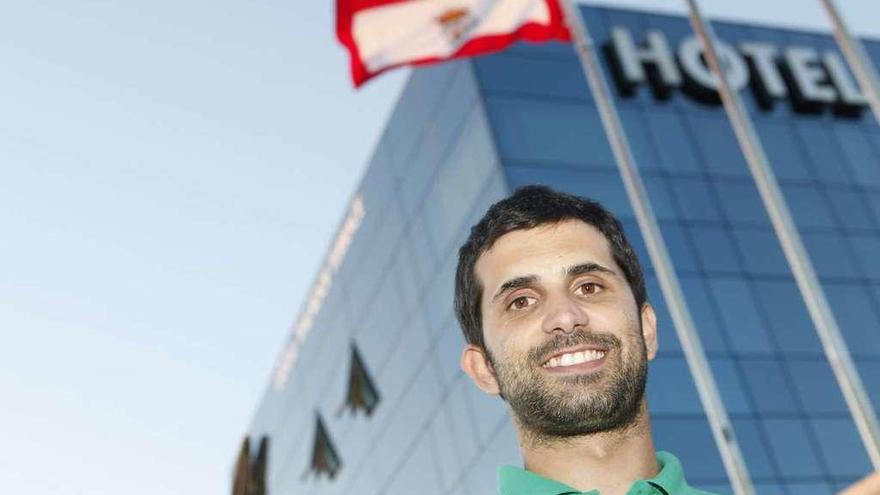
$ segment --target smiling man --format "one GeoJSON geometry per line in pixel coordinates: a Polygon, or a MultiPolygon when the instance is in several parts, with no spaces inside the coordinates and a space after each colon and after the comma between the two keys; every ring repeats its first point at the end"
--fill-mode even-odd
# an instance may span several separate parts
{"type": "Polygon", "coordinates": [[[482,391],[504,398],[511,411],[526,469],[504,466],[499,473],[501,495],[553,495],[585,493],[607,495],[698,495],[707,493],[687,486],[679,461],[671,453],[655,452],[645,396],[647,364],[657,353],[656,317],[647,299],[642,269],[617,220],[598,203],[537,186],[527,186],[489,208],[460,250],[456,281],[455,310],[467,342],[460,365],[482,391]]]}

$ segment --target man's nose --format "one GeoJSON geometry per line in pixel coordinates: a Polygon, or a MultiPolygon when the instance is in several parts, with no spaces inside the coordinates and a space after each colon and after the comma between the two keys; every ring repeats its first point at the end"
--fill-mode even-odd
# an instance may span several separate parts
{"type": "Polygon", "coordinates": [[[549,298],[545,303],[546,312],[543,321],[543,330],[547,333],[561,332],[567,334],[573,332],[577,326],[585,327],[589,324],[589,320],[586,310],[571,297],[565,296],[558,296],[554,298],[549,298]]]}

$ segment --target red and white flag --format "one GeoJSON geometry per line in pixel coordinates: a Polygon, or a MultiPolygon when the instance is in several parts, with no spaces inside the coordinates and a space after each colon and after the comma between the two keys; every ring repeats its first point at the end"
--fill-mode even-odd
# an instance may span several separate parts
{"type": "Polygon", "coordinates": [[[355,86],[359,86],[372,77],[388,69],[409,64],[425,64],[500,50],[518,40],[543,41],[554,39],[569,40],[570,34],[565,24],[559,0],[337,0],[337,37],[350,50],[352,73],[355,86]]]}

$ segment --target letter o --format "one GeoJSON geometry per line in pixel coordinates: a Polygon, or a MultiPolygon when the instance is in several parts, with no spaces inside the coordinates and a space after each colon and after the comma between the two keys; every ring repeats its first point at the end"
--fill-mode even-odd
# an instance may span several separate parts
{"type": "MultiPolygon", "coordinates": [[[[707,89],[718,91],[719,83],[709,67],[703,63],[701,56],[703,52],[701,42],[695,37],[691,36],[682,41],[678,50],[678,56],[684,72],[691,80],[707,89]]],[[[721,65],[733,90],[738,92],[748,84],[749,76],[748,69],[744,60],[730,45],[719,41],[716,46],[721,65]]]]}

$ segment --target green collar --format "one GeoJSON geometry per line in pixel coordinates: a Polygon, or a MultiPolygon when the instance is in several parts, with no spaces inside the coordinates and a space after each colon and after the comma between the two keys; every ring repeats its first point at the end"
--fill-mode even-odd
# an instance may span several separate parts
{"type": "MultiPolygon", "coordinates": [[[[549,495],[582,494],[578,490],[562,483],[541,476],[524,469],[507,465],[499,468],[498,475],[501,495],[549,495]]],[[[683,475],[683,471],[679,461],[673,454],[663,451],[658,451],[656,455],[660,471],[655,477],[644,481],[660,489],[668,495],[675,495],[682,493],[687,485],[683,475]]],[[[641,484],[637,481],[633,486],[641,484]]]]}

